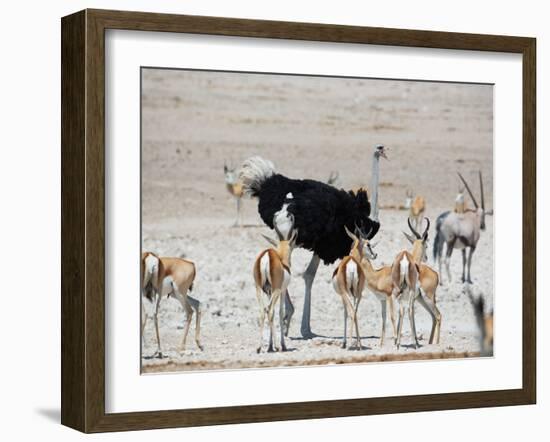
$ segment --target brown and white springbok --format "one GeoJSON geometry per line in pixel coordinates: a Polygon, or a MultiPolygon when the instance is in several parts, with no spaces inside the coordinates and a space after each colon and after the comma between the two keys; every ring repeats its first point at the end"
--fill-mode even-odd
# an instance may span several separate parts
{"type": "Polygon", "coordinates": [[[350,337],[353,338],[353,328],[355,328],[356,340],[356,345],[357,349],[362,349],[357,316],[358,308],[366,282],[366,275],[362,265],[362,261],[365,253],[369,254],[371,258],[375,258],[366,236],[361,233],[358,227],[355,228],[355,234],[351,233],[346,226],[344,227],[348,236],[353,240],[349,255],[343,258],[333,273],[332,280],[334,289],[341,299],[344,307],[344,327],[342,348],[346,348],[348,331],[347,326],[347,320],[349,315],[351,321],[350,326],[350,337]]]}
{"type": "Polygon", "coordinates": [[[157,350],[154,355],[162,358],[162,353],[158,321],[159,306],[162,299],[173,295],[182,305],[185,315],[185,321],[183,337],[180,347],[180,351],[185,350],[186,341],[193,315],[196,315],[195,341],[198,348],[203,350],[200,340],[200,321],[201,317],[200,302],[187,293],[192,290],[196,272],[195,266],[193,262],[181,258],[159,257],[151,252],[143,252],[141,262],[142,286],[142,296],[147,299],[142,300],[142,320],[141,329],[142,337],[148,317],[153,317],[157,341],[157,350]],[[150,302],[150,307],[154,305],[154,310],[152,314],[148,312],[143,303],[150,302]]]}
{"type": "Polygon", "coordinates": [[[419,195],[418,194],[415,198],[413,192],[409,188],[406,195],[405,208],[409,210],[409,216],[413,221],[415,229],[417,229],[423,218],[426,207],[426,202],[424,197],[419,195]]]}
{"type": "MultiPolygon", "coordinates": [[[[346,227],[346,232],[353,241],[350,254],[355,260],[360,262],[365,279],[364,287],[374,294],[381,304],[381,321],[380,347],[384,345],[386,327],[387,311],[388,303],[393,330],[393,339],[396,340],[396,325],[394,311],[394,304],[392,294],[393,288],[391,276],[391,266],[384,266],[376,270],[370,260],[376,259],[377,255],[373,250],[375,245],[370,242],[365,234],[361,230],[356,228],[355,234],[351,233],[346,227]]],[[[344,332],[346,331],[346,323],[347,317],[346,304],[344,304],[344,332]]],[[[336,281],[333,275],[333,283],[337,292],[343,290],[336,287],[336,281]]],[[[349,281],[349,276],[345,279],[349,281]]],[[[346,298],[342,298],[344,303],[346,298]]],[[[339,284],[342,288],[345,286],[339,284]]]]}
{"type": "Polygon", "coordinates": [[[288,326],[291,318],[285,318],[285,302],[290,302],[287,288],[291,279],[291,254],[294,247],[298,231],[293,228],[294,218],[290,215],[291,228],[287,237],[282,234],[274,221],[274,227],[278,237],[277,241],[265,235],[261,235],[275,247],[263,250],[256,258],[253,268],[253,274],[260,311],[259,323],[260,327],[260,344],[257,348],[257,353],[261,351],[263,340],[263,334],[266,318],[266,314],[269,328],[269,337],[268,352],[274,352],[274,339],[275,333],[274,312],[275,306],[279,301],[279,318],[281,351],[287,351],[284,338],[288,331],[288,326]],[[266,307],[264,303],[264,295],[269,299],[266,307]]]}
{"type": "Polygon", "coordinates": [[[416,299],[425,309],[430,315],[432,319],[432,326],[429,340],[429,344],[439,344],[440,338],[441,318],[441,314],[436,304],[436,291],[439,284],[439,277],[438,273],[425,263],[426,257],[427,239],[427,235],[429,227],[429,221],[426,217],[428,223],[424,235],[420,235],[412,226],[409,221],[409,227],[414,236],[408,234],[403,232],[406,237],[413,246],[412,255],[422,255],[422,260],[416,262],[419,274],[418,277],[419,288],[416,299]],[[423,238],[426,234],[426,239],[423,238]]]}
{"type": "Polygon", "coordinates": [[[386,329],[387,311],[389,306],[390,319],[392,323],[393,335],[393,339],[395,343],[397,335],[394,307],[392,272],[392,267],[388,265],[375,269],[370,259],[375,259],[377,255],[373,253],[374,245],[369,243],[370,257],[365,253],[363,257],[362,264],[366,277],[368,290],[375,295],[381,304],[381,317],[382,321],[379,345],[381,348],[384,344],[386,329]]]}
{"type": "Polygon", "coordinates": [[[432,317],[432,327],[429,343],[439,342],[441,315],[435,304],[435,293],[438,283],[438,274],[423,262],[427,260],[426,250],[430,223],[426,217],[427,225],[421,236],[412,226],[410,219],[408,221],[409,228],[415,234],[414,238],[405,233],[406,238],[413,244],[411,252],[405,250],[398,253],[392,265],[393,296],[399,301],[399,315],[396,345],[400,346],[404,313],[404,305],[408,303],[408,314],[411,327],[411,331],[414,347],[418,348],[418,341],[416,331],[414,305],[417,299],[432,317]]]}

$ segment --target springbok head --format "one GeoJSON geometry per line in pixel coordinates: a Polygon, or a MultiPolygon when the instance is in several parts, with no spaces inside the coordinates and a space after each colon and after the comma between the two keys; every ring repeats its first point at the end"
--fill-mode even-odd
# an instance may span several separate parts
{"type": "Polygon", "coordinates": [[[411,223],[411,219],[408,217],[408,225],[413,235],[403,232],[403,233],[408,240],[413,246],[413,254],[415,249],[416,248],[420,248],[423,262],[427,261],[427,252],[426,254],[427,246],[428,234],[430,226],[430,222],[429,218],[425,217],[424,218],[426,221],[426,227],[421,235],[414,229],[411,223]]]}
{"type": "Polygon", "coordinates": [[[372,226],[368,233],[366,233],[355,224],[355,232],[353,233],[345,226],[344,226],[346,233],[353,241],[352,248],[357,248],[361,258],[365,256],[369,259],[376,259],[377,255],[373,249],[374,247],[368,238],[372,230],[372,226]]]}
{"type": "Polygon", "coordinates": [[[480,191],[481,205],[479,205],[472,192],[470,187],[462,175],[458,172],[457,172],[460,179],[464,185],[471,199],[480,218],[480,226],[481,230],[485,230],[486,227],[485,222],[485,214],[492,215],[492,211],[486,211],[485,207],[483,182],[482,175],[481,171],[478,172],[480,187],[480,191]]]}

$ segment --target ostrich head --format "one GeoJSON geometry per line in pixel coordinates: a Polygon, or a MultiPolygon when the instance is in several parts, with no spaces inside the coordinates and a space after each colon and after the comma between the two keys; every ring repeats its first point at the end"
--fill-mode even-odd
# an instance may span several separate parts
{"type": "Polygon", "coordinates": [[[374,156],[377,160],[378,159],[381,157],[387,160],[388,158],[386,154],[387,150],[384,145],[379,144],[375,146],[374,156]]]}

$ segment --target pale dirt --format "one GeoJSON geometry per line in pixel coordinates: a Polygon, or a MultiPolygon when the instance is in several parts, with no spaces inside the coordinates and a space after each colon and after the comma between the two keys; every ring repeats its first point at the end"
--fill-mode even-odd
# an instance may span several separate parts
{"type": "MultiPolygon", "coordinates": [[[[417,305],[417,328],[422,348],[411,349],[408,320],[404,324],[403,348],[396,351],[389,338],[382,349],[378,345],[381,324],[380,303],[366,290],[358,312],[364,350],[354,351],[340,349],[343,324],[343,307],[330,282],[335,265],[320,266],[313,289],[312,308],[312,330],[321,336],[312,340],[302,340],[299,333],[303,299],[303,280],[301,276],[312,254],[298,248],[293,255],[290,290],[296,309],[287,344],[292,352],[267,354],[254,352],[259,342],[258,310],[251,270],[256,255],[267,246],[260,233],[272,234],[259,219],[256,200],[243,201],[245,227],[234,228],[235,202],[225,189],[223,173],[224,160],[236,166],[251,155],[261,155],[273,161],[279,172],[289,177],[325,180],[333,169],[341,174],[338,186],[348,189],[369,184],[373,146],[379,142],[388,147],[390,160],[381,163],[380,205],[387,208],[403,206],[407,187],[427,198],[427,215],[432,221],[431,240],[436,216],[452,207],[458,186],[456,170],[466,175],[479,201],[477,170],[483,170],[487,207],[492,209],[493,165],[492,140],[492,86],[477,85],[176,71],[147,69],[143,71],[143,125],[142,180],[143,249],[165,256],[183,256],[195,262],[198,271],[192,295],[202,302],[202,353],[193,343],[194,323],[184,352],[179,352],[184,314],[177,300],[165,299],[159,312],[164,359],[149,358],[157,346],[152,321],[146,326],[142,360],[144,372],[318,364],[382,360],[474,356],[479,349],[472,308],[467,297],[462,292],[460,251],[455,251],[452,262],[453,283],[438,288],[437,301],[443,318],[440,345],[427,345],[432,319],[417,305]]],[[[406,229],[406,210],[382,209],[375,266],[389,264],[398,251],[409,246],[401,232],[406,229]]],[[[475,293],[483,293],[491,307],[493,303],[493,217],[487,217],[487,230],[482,233],[472,267],[475,293]]],[[[387,337],[392,335],[388,318],[387,337]]]]}

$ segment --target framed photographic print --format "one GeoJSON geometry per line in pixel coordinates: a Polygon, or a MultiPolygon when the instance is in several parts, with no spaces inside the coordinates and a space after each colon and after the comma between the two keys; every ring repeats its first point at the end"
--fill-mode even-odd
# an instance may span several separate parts
{"type": "Polygon", "coordinates": [[[97,10],[87,10],[62,18],[62,423],[85,432],[113,431],[527,404],[536,401],[536,267],[535,42],[533,38],[97,10]]]}

